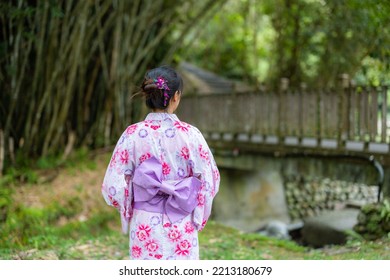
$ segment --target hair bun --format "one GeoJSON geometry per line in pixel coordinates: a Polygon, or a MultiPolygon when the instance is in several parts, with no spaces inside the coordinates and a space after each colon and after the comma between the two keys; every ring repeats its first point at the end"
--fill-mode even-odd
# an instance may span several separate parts
{"type": "Polygon", "coordinates": [[[146,71],[143,82],[141,86],[142,92],[144,96],[147,107],[154,109],[166,109],[169,104],[170,100],[175,93],[177,91],[181,92],[183,87],[183,82],[180,76],[173,68],[166,66],[163,66],[146,71]]]}
{"type": "Polygon", "coordinates": [[[146,91],[153,90],[157,89],[157,85],[153,84],[147,84],[144,86],[144,90],[146,91]]]}

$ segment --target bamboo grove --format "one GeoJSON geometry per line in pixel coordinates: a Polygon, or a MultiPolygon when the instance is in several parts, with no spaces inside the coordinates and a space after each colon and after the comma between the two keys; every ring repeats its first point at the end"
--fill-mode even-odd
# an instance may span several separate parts
{"type": "Polygon", "coordinates": [[[55,155],[65,158],[77,146],[99,147],[112,144],[112,139],[116,139],[126,125],[139,117],[140,105],[130,96],[137,91],[136,85],[140,83],[147,68],[164,62],[171,63],[174,50],[178,48],[185,33],[194,28],[200,26],[201,21],[218,8],[222,1],[166,1],[138,0],[126,1],[112,0],[80,1],[76,0],[38,1],[17,0],[0,3],[0,175],[8,166],[18,166],[20,159],[33,161],[40,157],[55,155]],[[174,29],[176,37],[169,36],[174,29]]]}

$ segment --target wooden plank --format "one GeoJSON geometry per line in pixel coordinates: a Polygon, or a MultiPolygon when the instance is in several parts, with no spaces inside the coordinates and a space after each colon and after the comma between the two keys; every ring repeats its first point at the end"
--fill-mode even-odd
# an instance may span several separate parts
{"type": "Polygon", "coordinates": [[[350,127],[350,123],[349,116],[351,112],[350,111],[350,88],[348,87],[344,89],[343,112],[343,134],[345,138],[345,140],[350,139],[350,135],[349,133],[350,127]]]}
{"type": "Polygon", "coordinates": [[[317,119],[318,117],[317,112],[318,106],[317,99],[318,99],[317,95],[315,91],[311,91],[310,95],[310,99],[309,112],[310,124],[311,124],[310,128],[310,132],[309,136],[316,138],[317,136],[318,121],[317,119]]]}
{"type": "Polygon", "coordinates": [[[303,116],[303,97],[304,87],[302,86],[300,91],[299,91],[297,100],[298,100],[298,136],[301,140],[304,136],[303,131],[303,125],[304,121],[303,116]]]}
{"type": "Polygon", "coordinates": [[[370,111],[370,142],[376,142],[376,138],[378,131],[378,93],[376,89],[375,88],[371,88],[369,92],[370,96],[370,107],[369,105],[370,111]]]}
{"type": "Polygon", "coordinates": [[[284,92],[279,92],[276,94],[277,98],[277,109],[276,109],[278,113],[277,114],[277,126],[275,130],[276,135],[280,138],[283,135],[284,131],[284,117],[283,119],[284,111],[284,92]]]}
{"type": "Polygon", "coordinates": [[[321,139],[321,123],[320,112],[321,114],[320,108],[321,98],[321,94],[320,90],[316,90],[315,93],[316,94],[315,101],[315,113],[316,123],[315,136],[318,140],[318,144],[320,143],[321,139]]]}
{"type": "Polygon", "coordinates": [[[344,89],[344,102],[343,106],[344,110],[343,123],[344,123],[343,128],[343,133],[345,134],[346,138],[347,139],[351,139],[351,135],[350,131],[351,125],[351,121],[350,117],[353,111],[351,109],[351,90],[353,90],[349,87],[344,89]]]}
{"type": "Polygon", "coordinates": [[[356,135],[355,139],[356,141],[360,141],[361,139],[362,131],[362,127],[361,122],[362,124],[362,119],[361,114],[362,116],[361,106],[362,100],[361,102],[362,96],[361,90],[360,92],[358,89],[359,88],[355,88],[356,106],[356,135]]]}
{"type": "Polygon", "coordinates": [[[238,106],[236,106],[237,99],[236,95],[230,95],[222,97],[215,95],[214,102],[210,104],[208,112],[212,120],[213,126],[211,127],[218,127],[217,132],[222,133],[227,132],[238,133],[240,129],[237,124],[241,120],[238,118],[239,110],[238,106]]]}
{"type": "Polygon", "coordinates": [[[303,91],[302,94],[302,121],[303,119],[302,126],[302,136],[307,136],[308,132],[308,125],[309,127],[308,120],[309,116],[307,108],[308,108],[309,104],[308,96],[308,92],[307,91],[303,91]]]}
{"type": "Polygon", "coordinates": [[[360,118],[360,135],[361,141],[365,141],[366,139],[366,137],[365,137],[368,132],[368,96],[366,88],[363,88],[361,93],[361,97],[360,102],[361,100],[360,109],[360,113],[361,111],[360,118]]]}
{"type": "Polygon", "coordinates": [[[278,100],[279,100],[276,94],[272,92],[271,92],[267,95],[268,99],[268,107],[269,117],[268,121],[267,134],[270,135],[277,135],[278,131],[278,126],[279,122],[278,115],[278,108],[279,110],[278,100]]]}
{"type": "Polygon", "coordinates": [[[305,137],[316,137],[317,125],[317,96],[315,92],[311,91],[306,91],[304,94],[303,114],[304,126],[304,130],[303,132],[305,137]]]}
{"type": "Polygon", "coordinates": [[[258,108],[257,110],[260,116],[260,119],[258,119],[257,126],[257,133],[264,135],[267,133],[268,114],[267,105],[267,98],[266,93],[262,91],[262,92],[259,93],[255,102],[256,103],[256,107],[261,109],[259,112],[258,108]]]}
{"type": "Polygon", "coordinates": [[[264,92],[260,91],[255,94],[252,103],[255,109],[255,117],[254,115],[255,121],[255,133],[258,134],[263,135],[265,134],[266,120],[267,116],[266,115],[266,110],[265,105],[264,107],[265,101],[264,92]]]}
{"type": "Polygon", "coordinates": [[[356,89],[353,85],[350,89],[350,105],[349,124],[349,139],[352,140],[356,140],[355,138],[358,133],[356,130],[357,126],[357,100],[356,89]]]}
{"type": "Polygon", "coordinates": [[[382,95],[382,99],[381,108],[382,106],[381,115],[382,115],[381,122],[381,142],[386,142],[387,134],[387,87],[383,86],[382,87],[382,92],[381,90],[382,95]]]}
{"type": "Polygon", "coordinates": [[[326,117],[326,138],[335,139],[337,138],[338,132],[337,128],[338,120],[337,115],[338,117],[338,111],[337,100],[338,102],[337,94],[335,91],[331,90],[325,90],[326,93],[324,101],[325,105],[325,111],[324,113],[326,117]]]}
{"type": "Polygon", "coordinates": [[[321,139],[326,138],[326,130],[325,132],[326,122],[325,105],[324,101],[325,97],[325,94],[323,90],[319,90],[319,103],[318,107],[319,113],[319,136],[321,139]]]}
{"type": "Polygon", "coordinates": [[[256,130],[255,130],[257,134],[264,135],[266,134],[267,120],[268,119],[266,105],[266,100],[267,100],[264,92],[260,92],[256,94],[255,99],[252,103],[255,105],[256,111],[256,130]]]}
{"type": "Polygon", "coordinates": [[[296,136],[298,135],[299,123],[298,106],[299,106],[297,98],[298,98],[298,95],[296,91],[289,91],[287,94],[286,123],[286,130],[287,128],[286,136],[296,136]]]}

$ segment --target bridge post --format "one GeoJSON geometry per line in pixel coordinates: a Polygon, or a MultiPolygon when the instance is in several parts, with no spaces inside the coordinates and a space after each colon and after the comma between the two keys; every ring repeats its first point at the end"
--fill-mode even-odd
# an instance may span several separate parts
{"type": "Polygon", "coordinates": [[[286,112],[287,108],[286,99],[286,94],[289,87],[289,79],[284,77],[280,79],[280,84],[278,93],[279,97],[279,103],[278,122],[278,126],[277,130],[278,134],[279,144],[283,144],[284,143],[284,139],[286,135],[286,112]]]}
{"type": "Polygon", "coordinates": [[[381,116],[382,114],[381,127],[381,141],[385,143],[388,143],[387,134],[387,95],[388,87],[384,85],[382,87],[382,109],[381,116]]]}
{"type": "Polygon", "coordinates": [[[337,137],[338,147],[339,149],[343,149],[344,146],[345,148],[346,141],[348,137],[347,129],[348,125],[348,112],[349,108],[345,105],[347,105],[346,98],[346,90],[349,86],[349,75],[345,73],[341,75],[340,74],[339,80],[338,87],[337,85],[338,99],[338,133],[337,137]]]}
{"type": "Polygon", "coordinates": [[[304,119],[303,115],[304,105],[303,98],[304,98],[307,87],[306,83],[302,82],[300,85],[299,97],[298,114],[299,118],[298,131],[298,142],[300,146],[304,137],[304,119]]]}

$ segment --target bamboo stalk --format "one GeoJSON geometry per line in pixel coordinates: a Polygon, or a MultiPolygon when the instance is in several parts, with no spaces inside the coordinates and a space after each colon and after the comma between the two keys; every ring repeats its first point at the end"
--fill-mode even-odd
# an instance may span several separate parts
{"type": "Polygon", "coordinates": [[[15,152],[14,139],[11,137],[9,137],[9,153],[11,161],[14,166],[15,163],[15,152]]]}
{"type": "MultiPolygon", "coordinates": [[[[12,92],[11,103],[6,104],[6,121],[2,125],[5,139],[9,139],[10,129],[15,140],[15,147],[24,140],[23,150],[29,155],[49,154],[67,147],[67,140],[65,136],[74,129],[78,140],[89,135],[89,139],[95,139],[101,131],[110,142],[112,131],[118,131],[131,113],[131,102],[127,96],[127,91],[141,75],[143,71],[154,57],[158,44],[179,20],[175,15],[182,5],[175,5],[175,9],[169,3],[150,1],[73,1],[46,2],[42,5],[35,5],[21,0],[15,5],[21,9],[32,5],[37,12],[27,19],[2,16],[2,35],[8,40],[12,55],[5,56],[6,63],[16,69],[17,75],[4,77],[10,81],[12,92]],[[62,16],[53,15],[53,6],[58,7],[62,10],[62,16]],[[26,26],[34,33],[32,37],[23,36],[26,26]],[[99,126],[94,124],[105,118],[107,123],[99,130],[99,126]],[[25,93],[23,97],[19,95],[22,89],[25,93]],[[34,69],[32,75],[26,71],[34,69]],[[111,118],[111,111],[116,113],[111,118]],[[131,44],[136,47],[129,48],[131,44]],[[100,87],[105,86],[106,91],[100,87]],[[101,77],[105,78],[102,83],[101,77]],[[29,88],[25,90],[27,84],[29,88]]],[[[200,4],[194,15],[203,9],[200,4]]],[[[3,142],[4,151],[9,143],[3,142]]],[[[185,20],[183,26],[188,26],[185,20]]]]}
{"type": "MultiPolygon", "coordinates": [[[[40,120],[43,107],[44,103],[48,97],[49,91],[46,91],[43,98],[37,98],[36,100],[41,100],[36,110],[35,106],[30,106],[31,109],[29,111],[24,132],[25,135],[29,135],[29,137],[27,138],[24,146],[26,150],[30,150],[36,134],[38,129],[38,124],[40,120]]],[[[44,37],[45,33],[42,29],[39,35],[39,39],[37,40],[38,46],[37,44],[36,61],[37,61],[33,79],[32,90],[33,94],[37,92],[37,88],[41,79],[38,78],[42,75],[43,60],[44,37]]],[[[46,26],[48,18],[49,2],[45,2],[44,6],[43,15],[40,14],[40,9],[37,10],[36,17],[36,24],[42,26],[46,26]]],[[[50,89],[50,83],[49,86],[50,89]]]]}
{"type": "Polygon", "coordinates": [[[66,160],[68,156],[69,156],[73,149],[74,145],[76,141],[76,133],[73,131],[71,131],[68,136],[68,141],[63,154],[62,159],[62,160],[66,160]]]}
{"type": "Polygon", "coordinates": [[[4,133],[2,129],[0,129],[0,177],[2,176],[4,168],[5,154],[4,136],[4,133]]]}
{"type": "MultiPolygon", "coordinates": [[[[75,46],[73,52],[72,50],[73,57],[72,61],[74,61],[71,66],[69,70],[69,79],[67,84],[65,93],[64,98],[62,98],[61,106],[58,117],[56,134],[54,136],[52,140],[52,150],[58,150],[58,143],[59,143],[64,131],[64,127],[69,112],[69,108],[71,101],[73,97],[72,92],[74,91],[74,87],[76,80],[76,74],[77,74],[81,58],[81,52],[83,40],[85,34],[86,24],[86,14],[89,7],[86,4],[80,7],[76,6],[76,10],[81,10],[76,30],[72,35],[74,34],[75,46]]],[[[48,136],[46,136],[43,153],[47,151],[51,138],[48,136]]],[[[84,2],[80,1],[79,5],[84,2]]]]}

